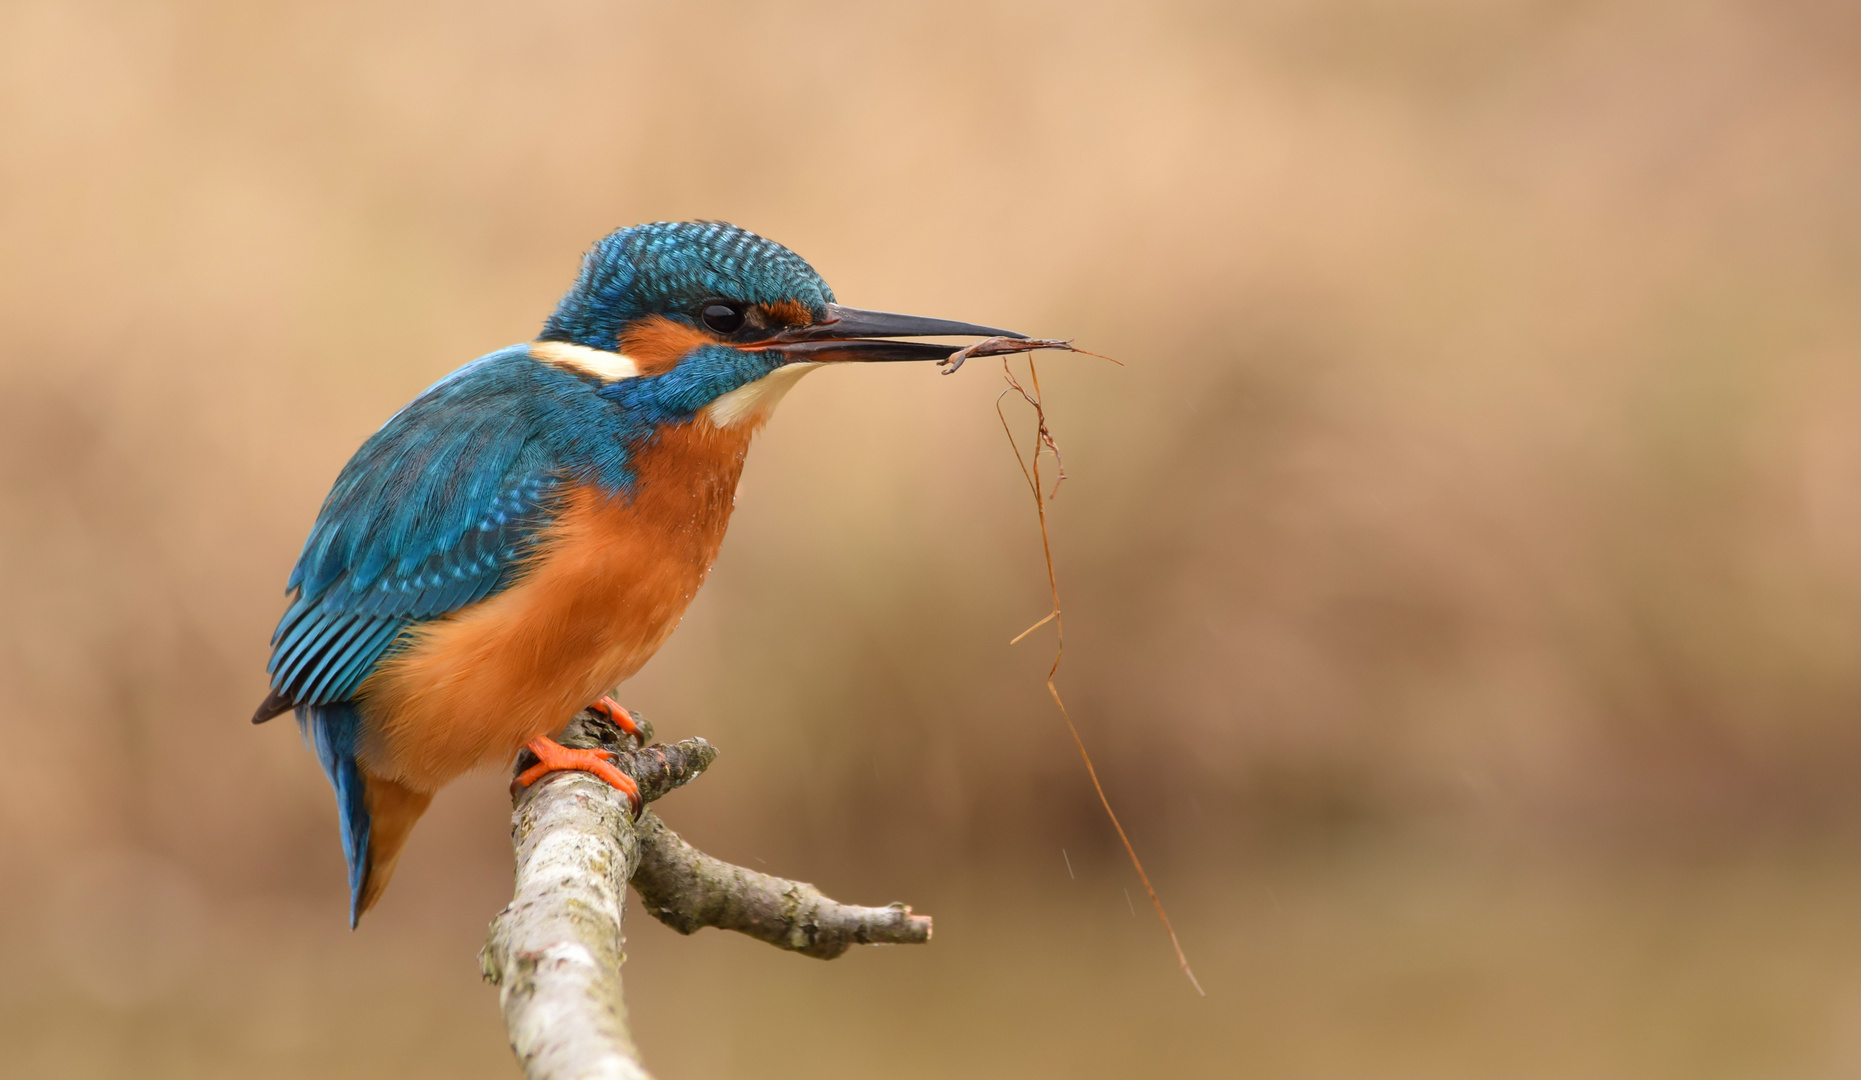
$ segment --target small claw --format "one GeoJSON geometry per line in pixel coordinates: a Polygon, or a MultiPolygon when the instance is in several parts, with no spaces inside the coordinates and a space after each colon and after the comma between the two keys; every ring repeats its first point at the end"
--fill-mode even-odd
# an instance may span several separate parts
{"type": "Polygon", "coordinates": [[[527,747],[539,761],[516,778],[518,784],[527,788],[548,773],[558,771],[585,771],[605,781],[628,797],[634,817],[638,818],[643,808],[643,799],[636,782],[616,767],[614,753],[603,749],[577,749],[565,747],[546,737],[541,737],[530,742],[527,747]]]}

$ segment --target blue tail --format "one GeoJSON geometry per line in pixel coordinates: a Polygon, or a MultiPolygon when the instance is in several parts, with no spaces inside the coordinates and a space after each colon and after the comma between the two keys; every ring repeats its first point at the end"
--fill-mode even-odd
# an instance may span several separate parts
{"type": "Polygon", "coordinates": [[[368,882],[370,861],[371,818],[367,802],[367,784],[354,755],[362,719],[352,704],[344,701],[321,705],[300,705],[296,713],[301,731],[316,753],[334,788],[341,821],[343,846],[351,889],[351,926],[355,927],[363,907],[363,897],[368,882]]]}

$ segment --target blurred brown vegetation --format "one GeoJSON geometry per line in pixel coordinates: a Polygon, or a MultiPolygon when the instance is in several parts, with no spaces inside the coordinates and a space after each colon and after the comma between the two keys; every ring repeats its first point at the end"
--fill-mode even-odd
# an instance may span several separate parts
{"type": "Polygon", "coordinates": [[[1780,0],[914,4],[297,3],[12,0],[0,5],[0,727],[13,757],[0,791],[0,1074],[25,1077],[514,1076],[473,952],[509,889],[502,779],[468,780],[438,800],[382,906],[351,935],[329,791],[287,722],[248,728],[284,577],[330,479],[359,441],[418,389],[470,357],[531,336],[597,235],[642,219],[723,217],[783,241],[814,261],[846,302],[1072,336],[1127,363],[1052,356],[1042,373],[1070,475],[1053,522],[1070,636],[1061,682],[1211,995],[1196,1000],[1175,972],[1040,686],[1051,637],[1005,642],[1046,610],[1035,521],[993,414],[999,368],[832,371],[802,384],[754,451],[726,552],[683,629],[623,695],[671,737],[702,733],[724,748],[718,769],[662,808],[696,843],[864,902],[906,898],[939,917],[937,942],[818,965],[741,941],[634,926],[629,987],[650,1064],[675,1076],[1853,1076],[1861,1066],[1861,784],[1861,214],[1861,20],[1851,5],[1780,0]]]}

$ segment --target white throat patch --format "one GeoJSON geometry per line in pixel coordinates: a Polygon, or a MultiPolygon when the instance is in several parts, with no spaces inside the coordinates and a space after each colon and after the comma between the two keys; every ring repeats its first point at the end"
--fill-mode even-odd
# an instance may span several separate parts
{"type": "Polygon", "coordinates": [[[607,382],[614,382],[638,377],[639,369],[635,361],[621,353],[605,351],[571,343],[552,341],[539,341],[531,344],[529,354],[533,359],[580,374],[589,375],[607,382]]]}
{"type": "Polygon", "coordinates": [[[812,362],[786,364],[758,380],[721,395],[704,408],[703,413],[716,428],[727,428],[744,422],[759,423],[766,421],[778,403],[804,374],[822,365],[812,362]]]}

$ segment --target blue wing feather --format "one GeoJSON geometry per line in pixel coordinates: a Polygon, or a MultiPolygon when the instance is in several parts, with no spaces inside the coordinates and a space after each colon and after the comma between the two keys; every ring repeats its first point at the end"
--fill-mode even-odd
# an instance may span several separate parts
{"type": "Polygon", "coordinates": [[[376,621],[346,615],[339,620],[338,627],[332,630],[327,639],[318,642],[318,646],[301,668],[302,700],[319,701],[319,690],[323,684],[323,677],[330,667],[357,639],[373,636],[378,625],[376,621]]]}

